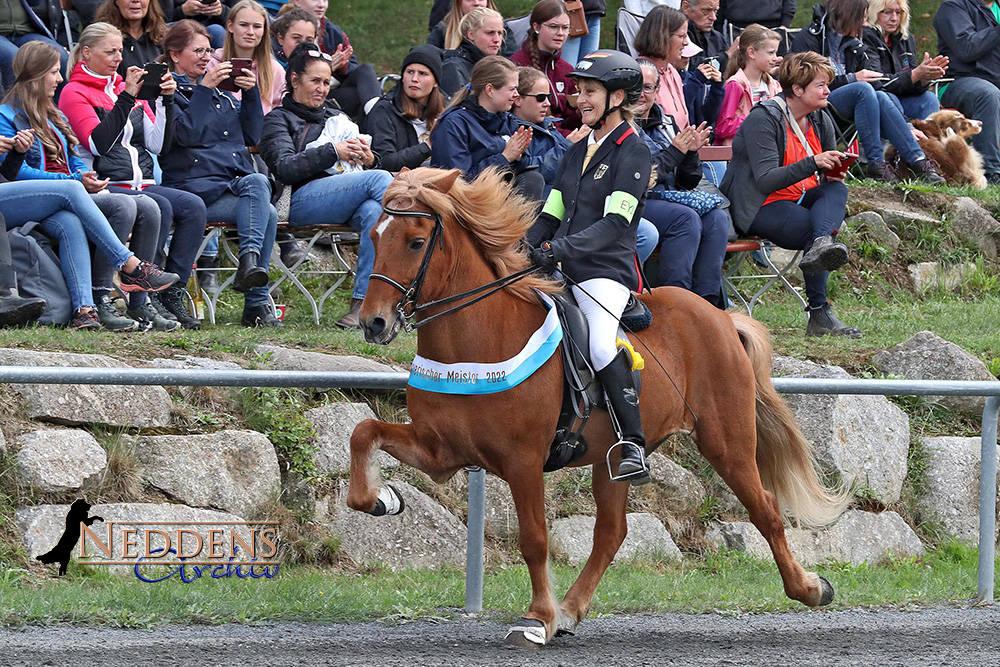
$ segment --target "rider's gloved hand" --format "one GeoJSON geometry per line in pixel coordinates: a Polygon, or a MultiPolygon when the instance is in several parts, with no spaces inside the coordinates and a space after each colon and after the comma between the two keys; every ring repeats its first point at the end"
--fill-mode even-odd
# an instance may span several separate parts
{"type": "Polygon", "coordinates": [[[550,243],[545,241],[541,246],[530,251],[529,257],[532,264],[545,271],[551,271],[556,268],[557,262],[550,243]]]}

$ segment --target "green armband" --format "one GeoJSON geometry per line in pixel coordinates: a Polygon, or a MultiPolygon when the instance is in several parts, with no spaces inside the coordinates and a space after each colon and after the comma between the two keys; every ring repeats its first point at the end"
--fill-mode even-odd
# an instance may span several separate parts
{"type": "Polygon", "coordinates": [[[608,199],[605,214],[617,214],[623,217],[629,225],[632,223],[638,206],[638,200],[632,195],[623,191],[614,191],[608,199]]]}
{"type": "Polygon", "coordinates": [[[552,188],[543,208],[542,213],[550,214],[561,221],[565,213],[565,208],[561,191],[552,188]]]}

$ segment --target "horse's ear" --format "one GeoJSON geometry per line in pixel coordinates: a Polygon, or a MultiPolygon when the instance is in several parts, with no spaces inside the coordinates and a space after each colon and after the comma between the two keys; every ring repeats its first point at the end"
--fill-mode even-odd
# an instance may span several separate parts
{"type": "Polygon", "coordinates": [[[410,168],[406,166],[403,166],[398,173],[398,174],[402,174],[410,171],[410,168]]]}
{"type": "Polygon", "coordinates": [[[430,182],[426,185],[442,193],[448,193],[451,189],[456,181],[461,175],[461,170],[457,169],[452,169],[437,179],[430,182]]]}

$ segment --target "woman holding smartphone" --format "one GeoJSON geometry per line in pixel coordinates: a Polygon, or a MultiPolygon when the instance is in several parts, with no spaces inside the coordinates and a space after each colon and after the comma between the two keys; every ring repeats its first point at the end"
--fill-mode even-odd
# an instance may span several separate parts
{"type": "MultiPolygon", "coordinates": [[[[223,47],[216,50],[209,64],[209,70],[222,62],[238,59],[249,62],[249,67],[257,79],[258,88],[261,92],[261,104],[265,115],[273,108],[280,105],[285,92],[284,69],[272,54],[268,15],[263,6],[253,0],[241,0],[231,8],[226,25],[226,34],[223,47]]],[[[234,85],[230,91],[237,99],[241,99],[241,91],[234,85]]]]}
{"type": "Polygon", "coordinates": [[[107,0],[98,9],[94,22],[108,23],[121,31],[123,38],[123,47],[122,60],[118,67],[118,74],[124,77],[130,67],[141,67],[158,59],[162,54],[161,45],[167,30],[167,23],[159,2],[155,0],[107,0]]]}
{"type": "Polygon", "coordinates": [[[152,75],[135,66],[129,67],[124,78],[117,73],[122,57],[123,40],[119,29],[107,23],[94,23],[84,29],[71,56],[72,73],[58,103],[84,148],[84,159],[90,162],[100,178],[106,178],[122,192],[147,195],[156,202],[160,210],[160,230],[154,261],[179,276],[179,281],[152,299],[153,303],[142,306],[142,313],[159,330],[171,330],[180,324],[189,329],[198,329],[201,322],[187,311],[184,290],[206,226],[206,208],[200,198],[188,192],[156,185],[153,172],[154,155],[166,152],[172,143],[175,82],[167,71],[156,82],[159,95],[150,102],[136,99],[152,75]],[[171,227],[175,230],[168,258],[164,249],[171,227]]]}

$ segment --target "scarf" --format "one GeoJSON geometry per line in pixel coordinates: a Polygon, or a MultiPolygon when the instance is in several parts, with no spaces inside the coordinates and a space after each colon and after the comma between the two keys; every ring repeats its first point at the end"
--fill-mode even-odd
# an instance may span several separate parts
{"type": "Polygon", "coordinates": [[[291,91],[284,96],[282,103],[282,107],[290,111],[297,116],[311,123],[320,124],[324,124],[327,114],[327,107],[324,105],[317,108],[313,108],[298,102],[294,100],[291,91]]]}

